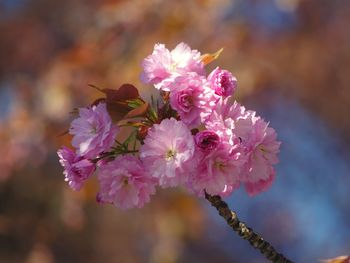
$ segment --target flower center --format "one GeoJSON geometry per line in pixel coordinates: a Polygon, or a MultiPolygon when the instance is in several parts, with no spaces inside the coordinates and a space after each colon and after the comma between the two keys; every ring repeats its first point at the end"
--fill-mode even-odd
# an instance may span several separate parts
{"type": "Polygon", "coordinates": [[[122,181],[122,183],[124,187],[128,185],[128,178],[126,177],[124,177],[122,181]]]}
{"type": "Polygon", "coordinates": [[[264,145],[260,144],[261,145],[257,146],[257,149],[260,150],[261,153],[264,158],[266,159],[269,157],[265,156],[269,153],[269,151],[264,145]]]}
{"type": "Polygon", "coordinates": [[[173,150],[168,150],[168,151],[165,155],[165,159],[168,161],[172,160],[176,156],[176,152],[173,150]]]}
{"type": "Polygon", "coordinates": [[[264,145],[260,144],[260,146],[259,144],[257,148],[263,152],[268,152],[268,151],[264,145]]]}
{"type": "Polygon", "coordinates": [[[170,70],[172,71],[176,71],[177,67],[178,67],[178,63],[177,62],[173,62],[170,66],[170,70]]]}
{"type": "Polygon", "coordinates": [[[225,163],[219,160],[216,160],[214,164],[214,165],[217,170],[224,171],[225,166],[226,167],[225,163]]]}
{"type": "Polygon", "coordinates": [[[72,171],[73,171],[74,175],[77,179],[80,178],[78,179],[83,179],[83,174],[82,169],[80,169],[76,167],[72,167],[72,171]]]}
{"type": "Polygon", "coordinates": [[[91,124],[90,134],[91,133],[93,135],[97,134],[97,125],[93,124],[91,124]]]}
{"type": "Polygon", "coordinates": [[[192,95],[187,93],[180,93],[178,97],[178,101],[179,105],[183,111],[187,111],[193,107],[194,103],[194,101],[192,95]]]}

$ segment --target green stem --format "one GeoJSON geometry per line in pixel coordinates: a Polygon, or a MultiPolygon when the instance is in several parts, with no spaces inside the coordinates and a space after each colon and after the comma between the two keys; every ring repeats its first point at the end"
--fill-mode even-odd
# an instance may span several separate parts
{"type": "Polygon", "coordinates": [[[294,263],[286,258],[281,254],[276,251],[273,247],[258,234],[254,232],[251,228],[247,227],[245,223],[241,222],[238,218],[235,212],[230,210],[227,204],[222,200],[220,196],[216,195],[217,196],[212,196],[205,192],[205,197],[218,211],[220,216],[224,218],[229,226],[236,232],[237,232],[240,237],[248,241],[252,246],[260,251],[266,258],[272,262],[277,263],[294,263]]]}

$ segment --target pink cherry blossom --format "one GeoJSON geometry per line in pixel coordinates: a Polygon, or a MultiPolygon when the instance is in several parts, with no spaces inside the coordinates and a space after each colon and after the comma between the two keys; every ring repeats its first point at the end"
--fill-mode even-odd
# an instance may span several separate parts
{"type": "Polygon", "coordinates": [[[279,151],[280,142],[276,141],[276,134],[274,130],[268,126],[268,124],[258,117],[254,111],[248,111],[236,102],[230,105],[229,98],[220,100],[206,120],[205,125],[207,129],[214,130],[220,137],[222,141],[234,146],[239,141],[241,151],[246,160],[241,172],[239,180],[246,184],[246,188],[251,192],[257,193],[258,189],[265,190],[272,182],[271,175],[275,173],[273,167],[278,161],[277,155],[279,151]]]}
{"type": "Polygon", "coordinates": [[[248,117],[248,114],[244,107],[235,101],[232,104],[230,101],[232,97],[229,97],[224,99],[222,98],[219,100],[209,115],[205,118],[204,123],[207,129],[215,131],[220,137],[222,141],[225,141],[231,145],[235,145],[238,139],[239,139],[239,135],[235,132],[236,125],[239,121],[244,120],[248,117]]]}
{"type": "Polygon", "coordinates": [[[247,192],[250,196],[254,196],[262,192],[267,190],[271,185],[272,184],[274,179],[275,179],[275,172],[274,169],[270,175],[269,175],[267,179],[260,179],[259,181],[252,183],[253,182],[248,182],[244,183],[244,187],[247,192]]]}
{"type": "MultiPolygon", "coordinates": [[[[253,111],[247,110],[231,98],[237,88],[237,79],[228,71],[217,67],[206,77],[204,64],[199,51],[193,50],[185,43],[180,43],[172,50],[168,50],[164,44],[156,44],[152,53],[143,60],[141,79],[144,83],[153,85],[160,91],[162,100],[149,104],[149,111],[133,122],[122,120],[123,125],[136,127],[141,123],[142,127],[134,130],[138,135],[130,134],[123,143],[114,141],[120,129],[113,124],[104,102],[87,108],[79,108],[79,117],[72,121],[69,133],[73,135],[72,144],[75,148],[75,152],[65,147],[57,151],[64,170],[65,179],[74,190],[79,190],[96,169],[100,188],[97,199],[101,203],[110,203],[123,209],[144,206],[155,192],[155,185],[164,187],[184,186],[191,192],[203,198],[205,192],[211,195],[227,196],[241,185],[252,196],[268,189],[274,181],[275,175],[274,165],[279,161],[277,156],[280,147],[275,130],[253,111]],[[124,154],[139,151],[139,156],[124,154]]],[[[137,102],[123,101],[123,103],[139,104],[137,102]]]]}
{"type": "Polygon", "coordinates": [[[188,72],[195,72],[199,74],[204,75],[204,66],[200,59],[200,53],[196,50],[192,50],[188,45],[184,43],[179,43],[171,52],[166,48],[164,44],[156,44],[154,47],[153,53],[144,59],[142,64],[143,70],[141,77],[142,82],[154,84],[157,89],[161,89],[165,91],[169,91],[169,84],[173,81],[175,77],[185,74],[188,72]]]}
{"type": "Polygon", "coordinates": [[[239,174],[244,161],[243,157],[240,152],[238,146],[234,147],[226,143],[222,143],[210,152],[196,151],[196,156],[198,160],[198,166],[188,185],[189,189],[198,195],[203,196],[205,190],[208,194],[215,195],[227,196],[234,190],[239,187],[239,174]]]}
{"type": "Polygon", "coordinates": [[[98,105],[87,108],[80,108],[79,113],[80,117],[76,119],[71,123],[71,127],[69,132],[74,136],[72,140],[72,145],[77,149],[77,153],[88,158],[95,158],[101,153],[108,150],[114,143],[115,138],[119,128],[113,125],[110,117],[106,109],[106,103],[99,103],[98,105]]]}
{"type": "Polygon", "coordinates": [[[254,183],[261,182],[268,182],[272,181],[271,176],[275,173],[273,165],[279,162],[277,155],[279,151],[280,143],[276,139],[277,135],[274,129],[269,127],[267,123],[261,118],[257,117],[252,113],[246,121],[242,122],[244,125],[243,129],[240,129],[240,122],[237,126],[237,130],[239,133],[245,153],[247,157],[247,161],[241,175],[241,180],[244,182],[254,183]],[[246,128],[249,119],[251,124],[250,130],[246,128]]]}
{"type": "Polygon", "coordinates": [[[115,160],[106,163],[99,168],[98,174],[98,178],[100,186],[100,190],[97,196],[97,201],[101,203],[111,203],[120,208],[125,209],[133,208],[135,207],[140,208],[144,206],[144,204],[150,201],[150,196],[155,193],[155,187],[156,181],[148,174],[147,174],[143,165],[139,159],[131,155],[118,156],[115,160]]]}
{"type": "Polygon", "coordinates": [[[72,189],[77,191],[80,190],[84,183],[93,173],[95,169],[95,165],[91,162],[83,157],[79,156],[72,150],[66,147],[61,148],[63,149],[58,150],[57,154],[58,154],[60,163],[64,169],[65,181],[67,181],[69,185],[72,189]]]}
{"type": "Polygon", "coordinates": [[[178,121],[173,118],[169,119],[165,119],[159,124],[155,124],[148,132],[148,134],[144,141],[144,145],[140,149],[140,157],[144,164],[147,168],[151,175],[159,180],[159,184],[163,187],[176,186],[187,181],[192,169],[194,168],[191,162],[195,148],[194,139],[191,133],[187,127],[182,121],[178,121]]]}
{"type": "Polygon", "coordinates": [[[226,70],[223,70],[218,67],[217,68],[213,70],[207,78],[212,88],[218,96],[220,96],[225,97],[230,96],[234,93],[237,88],[237,80],[232,74],[232,73],[226,70]]]}
{"type": "Polygon", "coordinates": [[[201,123],[201,118],[209,114],[214,106],[216,101],[213,90],[209,87],[209,83],[207,82],[206,78],[195,73],[191,73],[183,76],[177,77],[174,81],[170,86],[171,91],[170,94],[170,103],[172,108],[177,111],[182,121],[187,124],[189,128],[193,128],[197,126],[201,123]]]}
{"type": "Polygon", "coordinates": [[[246,144],[249,140],[252,134],[252,130],[254,126],[261,118],[257,116],[255,111],[247,110],[244,109],[244,113],[242,117],[236,118],[234,125],[234,132],[236,136],[237,137],[246,144]]]}

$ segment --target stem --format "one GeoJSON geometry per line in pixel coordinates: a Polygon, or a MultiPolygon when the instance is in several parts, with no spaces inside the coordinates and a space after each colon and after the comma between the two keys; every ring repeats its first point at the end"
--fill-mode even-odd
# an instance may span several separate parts
{"type": "Polygon", "coordinates": [[[247,227],[245,223],[241,222],[238,218],[235,212],[230,210],[228,206],[221,198],[221,197],[217,195],[213,196],[205,192],[205,197],[218,211],[220,216],[224,218],[229,226],[233,228],[233,230],[237,232],[240,237],[247,240],[254,248],[259,249],[262,254],[269,260],[275,263],[294,263],[286,258],[281,254],[276,251],[273,247],[258,234],[254,232],[251,228],[247,227]]]}

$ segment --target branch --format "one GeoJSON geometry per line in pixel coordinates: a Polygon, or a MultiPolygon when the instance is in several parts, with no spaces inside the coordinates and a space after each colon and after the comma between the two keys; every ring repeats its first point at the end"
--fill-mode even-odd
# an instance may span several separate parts
{"type": "Polygon", "coordinates": [[[233,230],[237,232],[240,237],[248,241],[254,248],[259,249],[262,254],[270,261],[276,263],[294,263],[286,258],[281,254],[276,251],[273,247],[258,234],[254,232],[251,228],[247,227],[244,223],[239,220],[235,212],[230,210],[227,204],[218,195],[212,196],[205,192],[205,197],[211,204],[211,205],[215,207],[219,213],[219,215],[225,219],[227,223],[233,230]]]}

